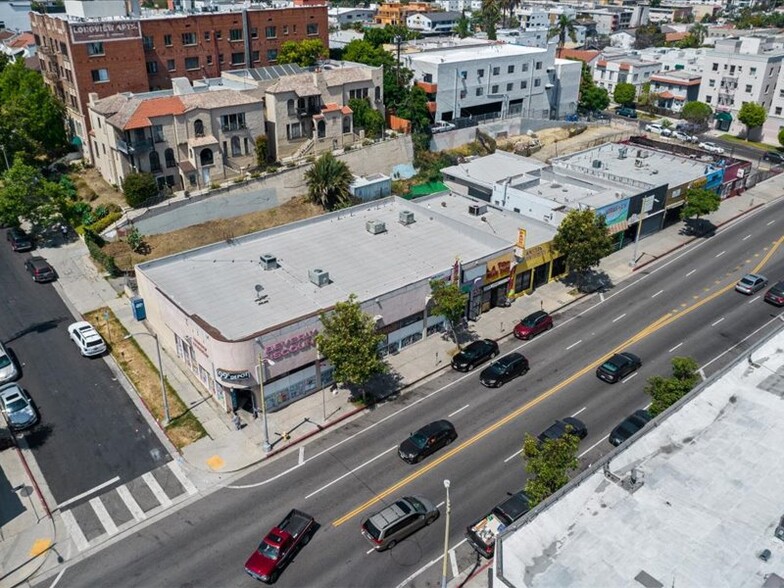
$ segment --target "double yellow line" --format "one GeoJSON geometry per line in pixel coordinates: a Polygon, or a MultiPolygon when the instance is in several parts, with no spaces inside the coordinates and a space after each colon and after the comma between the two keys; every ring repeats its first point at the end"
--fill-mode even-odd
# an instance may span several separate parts
{"type": "MultiPolygon", "coordinates": [[[[341,525],[437,467],[444,462],[506,425],[597,367],[612,355],[649,336],[723,294],[734,288],[734,283],[730,283],[705,298],[678,312],[674,311],[664,315],[632,336],[609,352],[593,362],[476,434],[381,492],[341,517],[333,521],[332,525],[336,527],[341,525]]],[[[775,242],[767,253],[752,271],[756,273],[766,264],[784,240],[784,235],[775,242]]]]}

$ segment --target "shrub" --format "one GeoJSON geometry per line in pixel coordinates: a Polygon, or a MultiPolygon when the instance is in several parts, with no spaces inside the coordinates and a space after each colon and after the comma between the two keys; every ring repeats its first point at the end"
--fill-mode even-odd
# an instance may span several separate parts
{"type": "Polygon", "coordinates": [[[86,245],[92,258],[101,265],[110,276],[115,277],[121,274],[115,262],[114,257],[105,253],[101,248],[103,241],[100,237],[87,228],[84,233],[86,245]]]}
{"type": "Polygon", "coordinates": [[[87,227],[88,230],[94,232],[95,234],[99,234],[112,224],[118,220],[122,217],[122,212],[110,212],[105,216],[94,222],[87,227]]]}
{"type": "Polygon", "coordinates": [[[149,173],[139,173],[135,172],[127,175],[123,182],[122,187],[127,203],[134,208],[139,207],[159,194],[159,189],[155,177],[149,173]]]}
{"type": "Polygon", "coordinates": [[[210,189],[213,190],[219,189],[221,187],[220,183],[216,182],[212,182],[210,185],[210,189]]]}
{"type": "Polygon", "coordinates": [[[262,175],[261,172],[257,171],[255,171],[250,174],[250,175],[252,179],[254,179],[258,178],[262,175]]]}
{"type": "Polygon", "coordinates": [[[238,176],[233,179],[233,182],[237,184],[241,183],[245,180],[244,176],[238,176]]]}

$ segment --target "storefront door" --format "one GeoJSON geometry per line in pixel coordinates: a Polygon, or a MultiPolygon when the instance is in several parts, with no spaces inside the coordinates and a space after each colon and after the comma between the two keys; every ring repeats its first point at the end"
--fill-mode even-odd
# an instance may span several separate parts
{"type": "Polygon", "coordinates": [[[549,275],[550,262],[537,266],[534,270],[534,289],[543,285],[547,283],[549,275]]]}

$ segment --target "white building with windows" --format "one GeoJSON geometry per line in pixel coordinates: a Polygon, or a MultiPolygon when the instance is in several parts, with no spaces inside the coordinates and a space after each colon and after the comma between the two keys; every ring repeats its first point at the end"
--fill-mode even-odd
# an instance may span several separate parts
{"type": "Polygon", "coordinates": [[[651,81],[651,77],[660,70],[661,64],[656,61],[648,61],[635,57],[627,55],[616,56],[612,55],[604,55],[597,61],[593,71],[593,78],[596,85],[606,89],[611,97],[618,83],[629,83],[635,86],[636,95],[639,95],[643,85],[651,81]]]}
{"type": "Polygon", "coordinates": [[[351,7],[330,7],[328,10],[328,20],[331,26],[341,26],[352,25],[356,23],[365,24],[372,24],[378,11],[376,5],[369,8],[351,7]]]}
{"type": "Polygon", "coordinates": [[[406,20],[406,24],[408,29],[430,34],[447,34],[452,32],[461,16],[461,12],[454,12],[449,11],[443,12],[414,13],[408,16],[406,20]]]}

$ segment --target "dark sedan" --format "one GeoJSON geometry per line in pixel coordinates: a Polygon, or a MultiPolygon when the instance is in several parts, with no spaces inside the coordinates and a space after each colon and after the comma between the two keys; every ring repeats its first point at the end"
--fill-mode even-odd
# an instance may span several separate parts
{"type": "Polygon", "coordinates": [[[529,368],[529,362],[522,354],[514,352],[502,357],[483,370],[480,374],[480,383],[488,387],[499,387],[518,376],[522,375],[528,372],[529,368]]]}
{"type": "Polygon", "coordinates": [[[614,428],[609,436],[609,441],[613,446],[617,446],[629,439],[645,426],[651,420],[652,416],[645,410],[638,410],[622,421],[618,426],[614,428]]]}
{"type": "Polygon", "coordinates": [[[400,458],[407,462],[412,464],[417,463],[429,455],[451,443],[457,438],[457,434],[453,424],[446,420],[439,420],[426,425],[410,435],[410,437],[402,442],[399,447],[398,452],[400,458]]]}
{"type": "Polygon", "coordinates": [[[642,363],[640,357],[628,352],[623,352],[614,355],[597,368],[596,373],[598,378],[609,383],[615,383],[621,380],[641,367],[642,363]]]}
{"type": "Polygon", "coordinates": [[[776,306],[784,306],[784,281],[780,281],[773,285],[766,293],[764,299],[768,302],[776,306]]]}
{"type": "Polygon", "coordinates": [[[764,154],[762,159],[770,162],[774,164],[784,164],[784,154],[777,151],[769,151],[764,154]]]}
{"type": "Polygon", "coordinates": [[[33,280],[40,283],[53,281],[57,279],[57,274],[51,265],[43,257],[37,256],[33,256],[26,260],[25,264],[25,268],[31,275],[33,280]]]}
{"type": "Polygon", "coordinates": [[[499,349],[498,345],[495,341],[488,339],[483,339],[471,343],[460,352],[453,357],[451,364],[453,369],[464,372],[472,370],[478,365],[499,354],[499,349]]]}
{"type": "Polygon", "coordinates": [[[571,434],[575,435],[580,439],[584,439],[587,435],[587,428],[585,424],[577,418],[571,417],[566,417],[561,420],[557,420],[537,437],[539,441],[543,443],[549,440],[556,440],[561,438],[567,434],[571,434]]]}
{"type": "Polygon", "coordinates": [[[33,247],[33,242],[30,236],[25,231],[20,228],[10,228],[6,235],[9,242],[13,250],[17,252],[22,252],[31,250],[33,247]]]}

